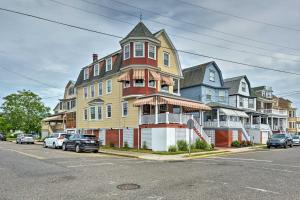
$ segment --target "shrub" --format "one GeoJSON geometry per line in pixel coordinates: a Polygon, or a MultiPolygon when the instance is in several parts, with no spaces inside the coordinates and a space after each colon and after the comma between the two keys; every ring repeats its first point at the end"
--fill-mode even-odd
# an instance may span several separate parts
{"type": "Polygon", "coordinates": [[[242,146],[240,147],[247,147],[248,145],[246,141],[244,140],[243,140],[240,145],[242,146]]]}
{"type": "Polygon", "coordinates": [[[144,149],[148,149],[147,142],[145,141],[143,141],[143,145],[142,148],[144,149]]]}
{"type": "Polygon", "coordinates": [[[212,142],[211,144],[211,149],[214,149],[215,147],[215,146],[212,142]]]}
{"type": "Polygon", "coordinates": [[[125,149],[129,149],[129,146],[127,141],[124,142],[124,147],[125,149]]]}
{"type": "Polygon", "coordinates": [[[176,152],[177,150],[177,149],[176,145],[173,145],[169,146],[169,147],[168,151],[171,152],[176,152]]]}
{"type": "Polygon", "coordinates": [[[233,141],[231,145],[233,147],[239,148],[241,145],[239,141],[233,141]]]}
{"type": "Polygon", "coordinates": [[[196,149],[196,145],[195,144],[191,144],[191,149],[196,149]]]}
{"type": "Polygon", "coordinates": [[[113,142],[110,142],[110,147],[114,147],[115,146],[113,142]]]}
{"type": "Polygon", "coordinates": [[[195,144],[196,149],[200,149],[207,150],[211,149],[211,146],[205,141],[203,141],[197,138],[195,144]]]}
{"type": "Polygon", "coordinates": [[[251,141],[247,141],[247,146],[253,146],[253,142],[251,141]]]}
{"type": "Polygon", "coordinates": [[[188,146],[186,142],[187,141],[182,140],[178,140],[177,142],[177,146],[179,151],[187,151],[188,150],[188,146]]]}

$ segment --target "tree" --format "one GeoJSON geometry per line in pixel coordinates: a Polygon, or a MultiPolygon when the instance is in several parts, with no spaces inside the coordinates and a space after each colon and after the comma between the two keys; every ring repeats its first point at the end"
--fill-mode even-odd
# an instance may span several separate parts
{"type": "Polygon", "coordinates": [[[23,131],[27,133],[33,132],[40,133],[41,129],[41,120],[49,114],[50,108],[46,107],[43,103],[38,95],[28,90],[23,90],[16,93],[11,94],[3,98],[4,102],[2,105],[3,116],[5,125],[10,128],[14,130],[19,130],[23,131]]]}

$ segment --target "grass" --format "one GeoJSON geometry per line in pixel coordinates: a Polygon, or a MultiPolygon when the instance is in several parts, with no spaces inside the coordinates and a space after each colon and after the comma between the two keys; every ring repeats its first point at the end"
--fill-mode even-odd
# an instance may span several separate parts
{"type": "Polygon", "coordinates": [[[6,138],[6,141],[12,142],[10,141],[16,141],[16,138],[6,138]]]}

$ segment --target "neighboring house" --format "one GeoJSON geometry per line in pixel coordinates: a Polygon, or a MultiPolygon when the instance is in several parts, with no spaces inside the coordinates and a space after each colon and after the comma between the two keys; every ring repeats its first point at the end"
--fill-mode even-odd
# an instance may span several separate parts
{"type": "MultiPolygon", "coordinates": [[[[210,62],[202,64],[193,67],[184,69],[183,72],[184,78],[181,82],[181,96],[207,103],[213,110],[204,113],[203,120],[204,121],[203,126],[206,133],[212,138],[212,142],[217,146],[229,147],[234,140],[242,141],[243,140],[250,140],[249,135],[245,129],[243,123],[247,121],[249,116],[245,113],[243,109],[232,106],[229,105],[229,96],[228,98],[229,88],[225,86],[221,70],[219,68],[215,62],[210,62]]],[[[202,119],[202,116],[197,116],[201,119],[202,119]]]]}
{"type": "Polygon", "coordinates": [[[230,78],[224,80],[225,84],[224,85],[229,88],[229,103],[230,105],[244,110],[250,117],[244,122],[244,125],[251,138],[254,143],[266,143],[268,138],[272,133],[270,126],[267,123],[267,115],[263,113],[256,111],[256,97],[251,95],[252,94],[251,89],[251,85],[249,80],[246,75],[230,78]]]}
{"type": "Polygon", "coordinates": [[[288,112],[288,125],[287,123],[288,132],[293,134],[298,133],[299,129],[298,131],[297,124],[299,124],[300,122],[300,118],[298,117],[297,116],[297,109],[292,106],[292,102],[290,100],[282,98],[279,98],[278,101],[279,107],[282,109],[286,109],[288,112]]]}
{"type": "Polygon", "coordinates": [[[288,109],[286,108],[281,108],[279,105],[279,98],[273,95],[273,91],[271,87],[263,86],[258,86],[260,87],[256,87],[252,88],[253,96],[256,96],[257,100],[256,104],[258,113],[259,112],[261,112],[267,115],[266,122],[268,124],[269,124],[273,133],[284,132],[288,131],[287,130],[288,114],[288,109]]]}
{"type": "MultiPolygon", "coordinates": [[[[127,36],[120,41],[121,49],[100,59],[94,53],[92,62],[81,70],[76,82],[77,96],[77,114],[76,123],[78,132],[97,135],[102,140],[104,145],[110,145],[118,147],[123,147],[126,143],[129,147],[138,148],[144,147],[154,150],[167,151],[170,145],[176,145],[176,141],[182,139],[187,141],[188,137],[187,120],[191,118],[190,112],[200,112],[211,108],[197,101],[186,99],[180,97],[180,79],[183,78],[179,60],[176,50],[164,29],[152,34],[148,29],[141,21],[134,28],[127,36]]],[[[193,138],[210,139],[203,134],[201,126],[199,124],[194,130],[193,138]]]]}

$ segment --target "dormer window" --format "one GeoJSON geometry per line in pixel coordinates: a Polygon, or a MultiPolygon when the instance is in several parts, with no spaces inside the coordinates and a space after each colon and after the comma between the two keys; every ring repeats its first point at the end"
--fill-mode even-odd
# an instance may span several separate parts
{"type": "Polygon", "coordinates": [[[169,53],[165,52],[163,52],[163,58],[164,66],[165,66],[169,67],[170,65],[169,56],[170,58],[169,53]]]}
{"type": "Polygon", "coordinates": [[[213,82],[215,82],[215,71],[211,70],[209,72],[209,80],[213,82]]]}
{"type": "Polygon", "coordinates": [[[142,42],[135,42],[134,45],[134,57],[144,57],[144,43],[142,42]]]}
{"type": "Polygon", "coordinates": [[[99,64],[98,63],[94,65],[94,76],[98,76],[99,74],[99,64]]]}
{"type": "Polygon", "coordinates": [[[242,82],[242,91],[245,92],[246,92],[246,83],[244,82],[242,82]]]}
{"type": "Polygon", "coordinates": [[[89,68],[85,68],[84,71],[84,80],[90,79],[89,78],[89,68]]]}
{"type": "Polygon", "coordinates": [[[154,45],[149,44],[148,49],[148,58],[150,58],[156,60],[156,46],[154,45]]]}
{"type": "Polygon", "coordinates": [[[112,69],[112,57],[111,57],[107,59],[106,60],[106,71],[111,71],[112,69]]]}
{"type": "Polygon", "coordinates": [[[124,44],[123,50],[123,54],[124,60],[126,60],[130,58],[130,46],[131,45],[127,44],[125,46],[124,44]]]}

